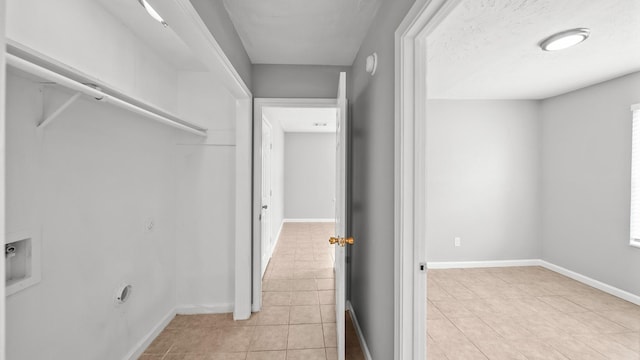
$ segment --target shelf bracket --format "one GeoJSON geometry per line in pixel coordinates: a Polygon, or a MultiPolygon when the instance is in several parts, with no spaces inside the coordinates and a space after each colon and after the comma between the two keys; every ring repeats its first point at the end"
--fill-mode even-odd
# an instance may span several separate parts
{"type": "Polygon", "coordinates": [[[81,92],[77,92],[73,95],[66,101],[61,105],[54,111],[44,118],[37,126],[39,128],[43,128],[45,127],[54,120],[79,98],[82,94],[81,92]]]}

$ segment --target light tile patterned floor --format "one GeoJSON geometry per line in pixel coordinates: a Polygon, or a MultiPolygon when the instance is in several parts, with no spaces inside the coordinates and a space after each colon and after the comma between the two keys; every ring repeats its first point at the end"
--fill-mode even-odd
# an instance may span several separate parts
{"type": "MultiPolygon", "coordinates": [[[[263,310],[246,321],[233,321],[231,314],[177,316],[149,347],[140,360],[216,360],[220,359],[271,360],[323,360],[336,359],[335,300],[333,266],[333,247],[328,244],[328,239],[333,233],[334,223],[286,223],[263,280],[263,310]]],[[[348,346],[348,359],[363,359],[361,349],[357,346],[348,346]]],[[[352,329],[348,329],[347,340],[356,338],[352,329]]]]}
{"type": "Polygon", "coordinates": [[[556,359],[589,360],[593,359],[640,360],[640,307],[540,267],[512,267],[507,268],[436,270],[428,270],[428,284],[427,339],[429,360],[480,359],[556,359]]]}

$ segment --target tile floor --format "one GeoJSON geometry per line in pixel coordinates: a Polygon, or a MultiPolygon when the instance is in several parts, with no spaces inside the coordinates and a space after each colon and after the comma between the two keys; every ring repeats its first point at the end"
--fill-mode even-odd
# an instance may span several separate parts
{"type": "Polygon", "coordinates": [[[428,270],[428,282],[427,339],[429,360],[448,359],[542,359],[547,360],[556,359],[589,360],[593,359],[640,360],[640,307],[540,267],[513,267],[508,268],[437,270],[428,270]]]}
{"type": "MultiPolygon", "coordinates": [[[[334,277],[333,272],[333,247],[328,244],[328,239],[333,233],[333,223],[286,223],[263,280],[263,310],[245,321],[233,321],[231,314],[177,316],[146,350],[139,360],[216,360],[220,359],[273,360],[322,360],[337,359],[336,346],[334,277]]],[[[364,359],[358,345],[350,344],[347,359],[364,359]]],[[[347,337],[354,339],[352,328],[347,337]]]]}

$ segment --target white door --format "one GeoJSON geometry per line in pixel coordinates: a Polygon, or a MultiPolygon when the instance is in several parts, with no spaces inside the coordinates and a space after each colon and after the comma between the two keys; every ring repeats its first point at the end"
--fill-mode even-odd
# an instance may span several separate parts
{"type": "Polygon", "coordinates": [[[345,325],[346,277],[345,246],[354,240],[347,237],[346,230],[346,183],[347,115],[346,82],[346,73],[342,72],[340,75],[337,102],[337,108],[336,174],[336,211],[335,234],[329,241],[335,245],[335,262],[334,266],[335,272],[336,316],[337,343],[338,359],[345,360],[345,325]]]}
{"type": "MultiPolygon", "coordinates": [[[[0,102],[0,156],[5,160],[5,98],[6,94],[5,89],[5,73],[6,69],[5,64],[5,35],[6,13],[6,5],[4,0],[0,0],[0,90],[2,88],[0,102]]],[[[5,288],[3,285],[0,289],[0,360],[5,360],[5,310],[5,288]]],[[[5,209],[5,184],[4,179],[5,169],[5,165],[4,161],[0,161],[0,199],[2,199],[2,209],[5,209]]],[[[2,239],[2,244],[4,244],[5,228],[4,217],[5,215],[4,210],[0,210],[0,216],[2,216],[2,220],[0,220],[0,232],[2,239]]],[[[3,257],[0,261],[0,277],[5,278],[4,274],[5,266],[3,257]]]]}
{"type": "Polygon", "coordinates": [[[262,124],[262,187],[261,191],[262,195],[261,203],[262,205],[260,218],[261,222],[261,277],[263,277],[272,253],[272,222],[271,215],[272,181],[271,177],[272,155],[271,124],[263,117],[262,124]]]}

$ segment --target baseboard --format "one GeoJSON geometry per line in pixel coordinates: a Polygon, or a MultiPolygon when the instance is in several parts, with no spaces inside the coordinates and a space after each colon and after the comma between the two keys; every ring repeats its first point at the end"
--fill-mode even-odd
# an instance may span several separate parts
{"type": "Polygon", "coordinates": [[[640,296],[630,293],[626,291],[570,270],[540,259],[527,259],[523,260],[480,261],[460,262],[427,262],[427,269],[445,269],[478,268],[503,267],[536,266],[540,266],[602,291],[640,306],[640,296]]]}
{"type": "Polygon", "coordinates": [[[227,303],[225,304],[210,304],[188,305],[180,305],[176,307],[176,314],[184,315],[205,314],[231,313],[232,313],[234,309],[234,303],[227,303]]]}
{"type": "Polygon", "coordinates": [[[283,220],[280,224],[280,226],[275,238],[275,241],[272,247],[270,257],[270,259],[278,243],[283,229],[284,223],[285,221],[283,220]]]}
{"type": "Polygon", "coordinates": [[[319,218],[312,218],[308,219],[284,219],[283,222],[288,223],[330,223],[335,222],[335,219],[319,218]]]}
{"type": "MultiPolygon", "coordinates": [[[[275,238],[275,241],[269,250],[269,254],[267,262],[267,264],[261,264],[264,265],[264,268],[261,268],[261,279],[263,279],[266,272],[267,267],[272,257],[280,237],[280,235],[283,229],[284,221],[282,221],[280,225],[279,229],[275,238]]],[[[258,311],[252,305],[252,311],[258,311]]]]}
{"type": "Polygon", "coordinates": [[[540,259],[522,259],[520,260],[506,260],[484,261],[474,261],[452,262],[427,262],[427,269],[445,269],[468,268],[479,268],[502,267],[510,267],[533,266],[540,266],[540,259]]]}
{"type": "Polygon", "coordinates": [[[539,260],[539,265],[550,270],[597,289],[640,306],[640,296],[630,293],[626,291],[607,284],[591,278],[570,270],[543,260],[539,260]]]}
{"type": "Polygon", "coordinates": [[[359,339],[360,345],[366,360],[372,360],[372,357],[361,329],[358,322],[356,314],[349,300],[346,303],[347,310],[349,310],[351,315],[352,322],[356,331],[357,335],[359,339]]]}
{"type": "Polygon", "coordinates": [[[166,327],[176,314],[175,309],[171,309],[163,318],[146,336],[135,345],[134,349],[129,352],[124,358],[126,360],[135,360],[139,358],[145,350],[162,331],[166,327]]]}

